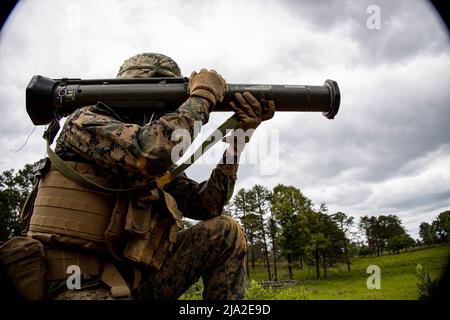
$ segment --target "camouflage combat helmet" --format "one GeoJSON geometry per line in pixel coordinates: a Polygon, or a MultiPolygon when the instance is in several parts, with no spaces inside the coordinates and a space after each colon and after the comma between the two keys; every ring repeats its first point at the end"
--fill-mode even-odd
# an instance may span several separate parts
{"type": "Polygon", "coordinates": [[[154,53],[141,53],[127,59],[120,68],[116,78],[140,78],[163,77],[181,77],[181,72],[179,67],[176,62],[169,57],[162,54],[154,53]]]}

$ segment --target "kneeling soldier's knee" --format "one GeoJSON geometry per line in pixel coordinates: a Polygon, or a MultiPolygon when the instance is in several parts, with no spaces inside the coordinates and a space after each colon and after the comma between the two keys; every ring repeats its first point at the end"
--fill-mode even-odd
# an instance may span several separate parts
{"type": "Polygon", "coordinates": [[[226,243],[228,247],[239,247],[245,250],[246,244],[245,233],[240,225],[235,219],[230,216],[226,215],[222,215],[216,218],[217,222],[217,229],[219,229],[223,235],[226,243]]]}

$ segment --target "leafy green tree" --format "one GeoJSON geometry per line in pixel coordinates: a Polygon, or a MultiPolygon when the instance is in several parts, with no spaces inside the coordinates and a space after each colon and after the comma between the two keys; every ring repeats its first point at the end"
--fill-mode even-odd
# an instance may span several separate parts
{"type": "Polygon", "coordinates": [[[400,236],[406,233],[406,232],[399,217],[395,215],[381,215],[377,217],[374,216],[370,217],[365,216],[361,217],[359,224],[360,229],[365,233],[368,245],[378,256],[382,255],[384,250],[389,247],[388,244],[391,239],[397,236],[400,236]]]}
{"type": "Polygon", "coordinates": [[[331,216],[334,221],[336,222],[339,227],[339,228],[344,234],[343,245],[347,268],[350,273],[351,269],[350,264],[349,244],[349,240],[347,234],[350,230],[354,223],[354,218],[350,216],[350,217],[345,214],[346,213],[341,212],[337,212],[331,216]]]}
{"type": "Polygon", "coordinates": [[[381,254],[389,242],[390,239],[397,236],[402,236],[406,234],[406,231],[403,226],[401,220],[398,216],[394,215],[380,215],[378,218],[379,230],[380,234],[379,235],[381,247],[380,246],[381,254]]]}
{"type": "Polygon", "coordinates": [[[287,186],[279,184],[272,189],[271,206],[271,210],[280,226],[280,236],[279,243],[282,254],[286,257],[288,264],[289,278],[292,279],[292,263],[294,259],[302,258],[305,254],[305,249],[310,240],[310,236],[307,226],[307,215],[312,209],[312,204],[310,200],[302,194],[300,190],[293,186],[287,186]]]}
{"type": "Polygon", "coordinates": [[[320,209],[316,212],[312,213],[316,216],[315,220],[315,224],[309,224],[311,226],[312,239],[316,239],[316,253],[315,257],[316,261],[316,270],[319,261],[317,261],[317,253],[320,258],[323,270],[324,278],[327,279],[327,268],[334,265],[338,262],[345,261],[345,255],[343,250],[345,239],[345,233],[339,227],[338,223],[328,214],[328,210],[325,204],[321,204],[320,209]]]}
{"type": "MultiPolygon", "coordinates": [[[[323,233],[319,232],[315,232],[311,234],[311,236],[310,241],[306,247],[306,252],[308,252],[314,259],[316,271],[316,275],[317,279],[320,279],[320,270],[321,252],[329,245],[329,241],[328,240],[323,233]]],[[[325,279],[326,277],[326,265],[325,263],[324,265],[325,279]]],[[[325,262],[326,263],[326,260],[324,260],[325,262]]]]}
{"type": "Polygon", "coordinates": [[[272,245],[272,253],[274,269],[274,280],[277,281],[278,279],[277,265],[278,245],[277,243],[278,239],[279,228],[278,223],[275,216],[273,212],[271,211],[268,228],[271,239],[272,245]]]}
{"type": "Polygon", "coordinates": [[[358,255],[361,256],[366,257],[364,256],[372,255],[372,250],[368,247],[370,246],[364,245],[363,245],[359,247],[358,255]]]}
{"type": "Polygon", "coordinates": [[[240,220],[245,232],[248,243],[247,257],[246,262],[247,276],[250,277],[249,259],[252,265],[252,269],[256,268],[255,267],[255,250],[256,234],[258,222],[258,216],[252,212],[252,209],[250,201],[250,196],[246,190],[242,188],[237,193],[233,199],[231,205],[232,211],[234,216],[240,220]]]}
{"type": "Polygon", "coordinates": [[[268,226],[266,214],[270,209],[271,193],[269,189],[261,185],[256,185],[248,192],[251,211],[255,213],[258,218],[258,222],[257,227],[261,239],[263,244],[264,253],[265,259],[268,275],[270,281],[272,277],[269,258],[268,237],[268,226]]]}
{"type": "Polygon", "coordinates": [[[33,186],[33,181],[32,166],[28,164],[16,173],[13,169],[4,171],[0,176],[0,241],[6,241],[10,238],[21,234],[25,227],[21,222],[19,217],[21,209],[33,186]]]}
{"type": "Polygon", "coordinates": [[[401,235],[397,235],[389,239],[388,246],[389,250],[393,250],[397,253],[399,253],[401,249],[405,249],[407,252],[407,248],[415,245],[415,241],[411,236],[406,233],[405,233],[401,235]]]}
{"type": "Polygon", "coordinates": [[[449,243],[450,241],[449,232],[450,234],[450,211],[444,211],[439,214],[437,218],[433,221],[432,225],[438,242],[443,243],[449,243]]]}
{"type": "Polygon", "coordinates": [[[419,234],[422,240],[423,244],[428,245],[439,243],[450,243],[450,239],[449,235],[450,231],[450,211],[444,211],[439,214],[433,221],[431,224],[426,222],[422,222],[419,227],[419,234]]]}
{"type": "Polygon", "coordinates": [[[370,217],[366,215],[360,218],[359,225],[360,230],[362,231],[366,238],[368,248],[370,252],[370,255],[373,255],[376,251],[376,243],[375,234],[376,232],[375,227],[375,223],[374,219],[377,219],[374,217],[370,217]]]}
{"type": "Polygon", "coordinates": [[[428,245],[430,245],[436,242],[436,236],[434,231],[432,225],[426,222],[422,222],[419,227],[419,234],[422,240],[423,244],[428,245]]]}

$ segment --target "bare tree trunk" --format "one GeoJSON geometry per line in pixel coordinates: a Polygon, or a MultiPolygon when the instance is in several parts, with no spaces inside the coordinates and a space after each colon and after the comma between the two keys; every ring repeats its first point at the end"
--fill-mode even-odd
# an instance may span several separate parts
{"type": "Polygon", "coordinates": [[[250,275],[249,262],[249,252],[247,251],[245,259],[246,261],[246,268],[247,278],[250,279],[250,275]]]}
{"type": "Polygon", "coordinates": [[[252,267],[253,271],[255,268],[255,260],[254,251],[253,244],[251,248],[251,253],[252,267]]]}
{"type": "Polygon", "coordinates": [[[274,268],[274,280],[277,281],[277,263],[276,250],[276,246],[274,242],[273,245],[273,252],[274,268]]]}
{"type": "Polygon", "coordinates": [[[269,257],[266,232],[264,226],[263,211],[260,205],[259,206],[260,228],[263,239],[264,249],[264,251],[266,263],[268,274],[269,280],[272,280],[271,273],[271,271],[269,257]]]}
{"type": "Polygon", "coordinates": [[[292,258],[290,253],[287,254],[288,266],[288,270],[289,280],[292,280],[293,276],[292,271],[292,258]]]}
{"type": "Polygon", "coordinates": [[[303,258],[300,258],[300,262],[299,260],[300,265],[300,269],[303,269],[303,258]]]}
{"type": "Polygon", "coordinates": [[[277,281],[277,253],[276,234],[276,227],[274,219],[271,216],[270,231],[272,242],[272,249],[274,264],[274,280],[277,281]]]}
{"type": "MultiPolygon", "coordinates": [[[[267,267],[268,275],[269,280],[272,280],[270,264],[268,250],[266,239],[264,238],[264,248],[266,264],[267,267]]],[[[264,237],[264,235],[262,236],[264,237]]]]}
{"type": "Polygon", "coordinates": [[[320,279],[320,274],[319,259],[320,261],[319,251],[317,247],[315,250],[315,257],[316,273],[317,279],[320,279]]]}
{"type": "Polygon", "coordinates": [[[326,260],[326,256],[324,251],[322,251],[323,265],[324,275],[324,279],[327,279],[327,273],[326,260]]]}
{"type": "Polygon", "coordinates": [[[350,263],[349,255],[348,250],[347,238],[346,240],[345,238],[344,243],[344,252],[346,257],[346,261],[348,272],[351,272],[350,263]]]}
{"type": "Polygon", "coordinates": [[[248,240],[250,244],[249,246],[247,255],[248,255],[251,261],[252,270],[256,269],[255,268],[255,264],[254,249],[254,241],[253,237],[250,232],[252,231],[249,231],[248,236],[248,240]]]}
{"type": "Polygon", "coordinates": [[[245,259],[245,266],[246,270],[247,278],[250,279],[249,259],[250,254],[250,250],[249,241],[247,237],[248,233],[249,235],[249,230],[247,229],[245,229],[246,239],[247,245],[247,249],[245,259]]]}

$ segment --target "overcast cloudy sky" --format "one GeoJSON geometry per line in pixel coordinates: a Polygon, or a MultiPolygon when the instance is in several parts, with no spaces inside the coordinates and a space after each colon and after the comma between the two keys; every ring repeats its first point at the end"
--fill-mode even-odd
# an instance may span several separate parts
{"type": "MultiPolygon", "coordinates": [[[[362,215],[398,214],[413,237],[417,237],[420,221],[431,221],[439,212],[450,209],[450,50],[448,32],[431,5],[424,1],[344,1],[229,1],[119,1],[19,1],[0,33],[0,170],[18,169],[45,156],[42,128],[38,126],[24,148],[14,153],[25,141],[33,126],[25,111],[25,89],[31,77],[36,74],[52,77],[113,78],[123,61],[130,56],[142,52],[159,52],[168,55],[178,62],[184,75],[203,67],[216,69],[230,83],[303,84],[320,85],[328,78],[338,81],[342,94],[341,109],[335,120],[327,120],[318,113],[280,113],[257,130],[258,134],[252,141],[252,145],[272,145],[274,151],[254,164],[241,165],[236,189],[252,187],[256,182],[271,187],[279,183],[295,185],[316,204],[327,203],[331,212],[342,211],[357,217],[362,215]],[[273,144],[278,136],[279,146],[273,144]]],[[[188,171],[191,178],[205,180],[214,164],[197,165],[188,171]]],[[[226,114],[214,114],[204,132],[209,131],[226,118],[226,114]]],[[[209,158],[220,155],[226,146],[222,143],[208,154],[209,158]]]]}

